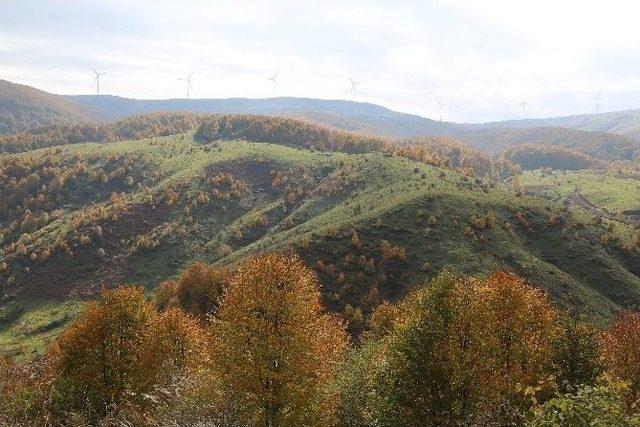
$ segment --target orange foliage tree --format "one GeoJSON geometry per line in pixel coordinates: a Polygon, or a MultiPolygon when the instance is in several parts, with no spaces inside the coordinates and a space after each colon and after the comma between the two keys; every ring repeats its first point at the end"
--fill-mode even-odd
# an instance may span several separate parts
{"type": "Polygon", "coordinates": [[[335,405],[334,395],[327,390],[338,363],[347,347],[347,337],[343,324],[334,317],[324,312],[321,302],[317,277],[298,257],[268,254],[251,259],[240,266],[224,296],[217,317],[218,321],[212,326],[211,363],[225,402],[234,402],[242,417],[251,425],[330,425],[335,405]]]}
{"type": "Polygon", "coordinates": [[[169,281],[163,282],[155,292],[154,297],[157,306],[161,309],[169,307],[180,307],[185,311],[199,317],[214,313],[218,307],[220,298],[231,278],[230,272],[226,269],[213,266],[208,266],[201,262],[195,262],[183,271],[177,282],[169,281]]]}
{"type": "Polygon", "coordinates": [[[159,315],[151,304],[146,301],[144,290],[139,287],[120,287],[113,290],[102,291],[100,300],[88,303],[78,319],[64,331],[51,351],[58,379],[56,394],[70,396],[62,409],[68,411],[80,410],[89,421],[98,418],[126,403],[144,404],[143,399],[151,399],[155,386],[165,385],[184,369],[196,350],[199,333],[196,323],[178,310],[171,310],[159,315]]]}
{"type": "Polygon", "coordinates": [[[601,352],[602,360],[608,373],[620,380],[627,382],[631,392],[632,400],[637,401],[640,397],[640,312],[622,312],[616,316],[608,329],[601,337],[601,352]]]}

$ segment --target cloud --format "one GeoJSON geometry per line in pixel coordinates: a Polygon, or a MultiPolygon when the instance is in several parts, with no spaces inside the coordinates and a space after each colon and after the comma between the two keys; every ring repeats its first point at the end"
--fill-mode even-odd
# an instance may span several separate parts
{"type": "Polygon", "coordinates": [[[640,27],[635,22],[640,14],[640,2],[614,0],[606,2],[541,0],[534,2],[487,0],[475,3],[462,0],[437,1],[257,1],[83,0],[4,0],[0,21],[0,76],[58,93],[90,93],[93,89],[91,67],[110,73],[100,82],[104,93],[143,98],[183,97],[184,87],[177,78],[194,71],[194,97],[264,97],[272,95],[267,76],[279,69],[278,95],[335,98],[348,98],[348,76],[362,81],[357,99],[383,104],[399,110],[435,117],[437,113],[436,98],[445,99],[449,106],[444,118],[461,121],[484,121],[518,117],[517,103],[523,96],[531,103],[531,116],[547,116],[586,112],[592,107],[587,99],[599,90],[603,90],[603,106],[608,110],[638,107],[640,81],[637,76],[640,47],[640,27]]]}

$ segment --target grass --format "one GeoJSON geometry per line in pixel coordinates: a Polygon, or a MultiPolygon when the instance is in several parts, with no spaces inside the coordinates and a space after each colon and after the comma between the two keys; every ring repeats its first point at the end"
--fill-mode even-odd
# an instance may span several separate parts
{"type": "MultiPolygon", "coordinates": [[[[603,322],[618,308],[640,303],[640,279],[632,273],[639,260],[636,252],[600,242],[605,231],[628,243],[631,232],[617,224],[595,224],[583,210],[567,209],[552,199],[537,197],[518,197],[508,188],[474,181],[455,172],[380,153],[359,154],[313,152],[279,145],[231,141],[200,145],[188,134],[153,139],[102,144],[89,143],[61,147],[58,156],[70,162],[77,153],[93,168],[101,166],[111,154],[133,154],[159,177],[150,185],[152,192],[161,192],[166,186],[184,183],[182,202],[172,208],[162,205],[149,211],[159,218],[119,225],[126,218],[102,223],[103,236],[88,247],[79,249],[86,258],[54,261],[56,269],[65,268],[65,283],[77,290],[95,289],[103,269],[116,281],[101,284],[138,283],[150,290],[163,280],[174,277],[194,259],[230,266],[257,252],[293,249],[312,267],[320,260],[335,267],[336,273],[318,270],[324,298],[330,309],[340,312],[347,303],[370,312],[369,291],[375,287],[383,298],[396,299],[445,268],[476,275],[486,275],[500,268],[512,269],[547,291],[557,304],[603,322]],[[194,201],[196,192],[209,191],[203,176],[209,168],[230,172],[246,182],[248,190],[241,199],[223,202],[213,199],[202,206],[194,201]],[[305,191],[293,205],[284,205],[281,192],[271,186],[270,171],[286,173],[294,184],[309,175],[310,182],[302,182],[305,191]],[[169,233],[153,248],[132,249],[137,238],[161,228],[184,229],[184,234],[169,233]],[[379,248],[384,239],[407,250],[405,260],[384,261],[379,248]],[[373,260],[376,269],[369,271],[345,259],[363,257],[373,260]],[[474,228],[473,216],[495,218],[487,228],[474,228]],[[99,247],[107,251],[109,262],[85,255],[96,252],[99,247]],[[351,244],[351,229],[360,236],[360,247],[351,244]],[[231,228],[241,229],[243,237],[232,236],[231,228]],[[219,253],[224,244],[231,248],[231,254],[219,253]],[[260,225],[260,217],[268,218],[268,226],[260,225]]],[[[27,355],[40,350],[76,312],[80,304],[63,293],[57,301],[48,297],[28,298],[58,284],[37,279],[48,278],[46,266],[32,265],[30,279],[19,284],[27,289],[24,295],[3,304],[3,309],[22,304],[25,308],[20,317],[7,320],[0,330],[0,342],[4,352],[14,353],[22,347],[27,355]]],[[[582,193],[596,203],[604,203],[607,208],[632,206],[638,194],[620,188],[614,178],[587,171],[548,176],[524,175],[525,185],[554,185],[552,198],[560,199],[574,181],[586,176],[582,193]]],[[[69,224],[72,213],[84,209],[93,200],[68,208],[60,218],[38,231],[39,245],[48,245],[58,236],[73,237],[69,224]]],[[[133,211],[145,203],[145,193],[132,188],[126,197],[133,211]]],[[[55,152],[50,149],[21,154],[35,156],[55,152]]]]}
{"type": "Polygon", "coordinates": [[[640,181],[636,179],[617,177],[610,172],[598,170],[562,171],[545,172],[538,170],[524,172],[521,181],[524,186],[543,186],[543,194],[558,200],[567,196],[577,188],[585,197],[598,206],[614,213],[634,209],[640,208],[640,181]]]}
{"type": "Polygon", "coordinates": [[[0,354],[10,355],[19,358],[30,358],[43,353],[47,345],[59,334],[66,324],[76,316],[82,306],[82,302],[75,299],[58,300],[34,298],[18,298],[3,306],[1,312],[3,316],[0,320],[0,354]]]}

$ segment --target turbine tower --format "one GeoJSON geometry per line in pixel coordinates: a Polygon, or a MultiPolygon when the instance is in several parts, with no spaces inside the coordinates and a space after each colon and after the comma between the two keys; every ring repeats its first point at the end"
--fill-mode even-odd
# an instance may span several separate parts
{"type": "Polygon", "coordinates": [[[438,109],[439,119],[440,123],[442,120],[442,111],[446,106],[447,108],[447,104],[442,101],[442,100],[438,98],[436,101],[438,105],[438,109]]]}
{"type": "Polygon", "coordinates": [[[98,72],[94,67],[93,71],[95,75],[96,89],[96,94],[99,95],[100,95],[100,76],[107,74],[106,72],[98,72]]]}
{"type": "Polygon", "coordinates": [[[351,86],[350,89],[350,93],[353,99],[355,99],[356,94],[356,90],[357,86],[361,84],[363,82],[359,81],[355,81],[351,78],[347,79],[349,80],[351,86]]]}
{"type": "Polygon", "coordinates": [[[601,91],[599,91],[597,95],[591,98],[588,99],[595,102],[596,110],[596,114],[600,113],[599,112],[599,108],[601,100],[601,91]]]}
{"type": "Polygon", "coordinates": [[[278,71],[276,71],[274,75],[270,77],[267,78],[267,80],[271,81],[272,87],[272,92],[273,96],[275,96],[277,81],[278,71]]]}
{"type": "Polygon", "coordinates": [[[188,77],[184,78],[178,78],[178,80],[184,81],[186,86],[186,97],[187,99],[190,98],[190,90],[192,86],[191,78],[193,74],[193,73],[194,72],[190,73],[188,77]]]}
{"type": "Polygon", "coordinates": [[[521,108],[522,112],[522,119],[524,120],[526,117],[525,111],[527,106],[528,107],[532,105],[528,104],[524,99],[517,105],[521,108]]]}

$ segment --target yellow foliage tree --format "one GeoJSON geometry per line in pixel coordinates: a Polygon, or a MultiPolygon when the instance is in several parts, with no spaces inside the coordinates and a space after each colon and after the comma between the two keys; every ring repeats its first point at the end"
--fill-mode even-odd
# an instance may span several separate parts
{"type": "Polygon", "coordinates": [[[317,278],[298,257],[268,254],[251,259],[240,266],[224,296],[218,315],[218,320],[213,326],[213,342],[211,346],[211,359],[215,374],[219,380],[220,390],[226,402],[234,402],[248,424],[269,426],[326,425],[331,424],[335,408],[335,396],[329,391],[328,386],[347,347],[348,340],[343,324],[334,317],[324,312],[321,302],[317,278]]]}

